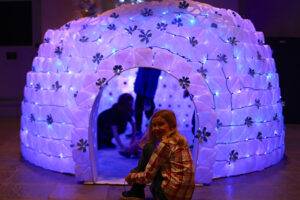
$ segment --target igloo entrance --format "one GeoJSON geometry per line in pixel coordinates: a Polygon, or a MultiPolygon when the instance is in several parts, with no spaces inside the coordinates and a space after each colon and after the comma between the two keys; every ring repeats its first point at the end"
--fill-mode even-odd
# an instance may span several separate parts
{"type": "MultiPolygon", "coordinates": [[[[178,129],[187,139],[190,145],[194,146],[194,134],[191,127],[196,126],[197,119],[194,114],[195,110],[195,105],[188,93],[188,87],[184,89],[180,85],[179,80],[167,72],[159,70],[160,74],[158,84],[154,101],[156,109],[171,109],[176,115],[178,123],[178,129]]],[[[98,145],[93,145],[95,155],[90,156],[92,161],[95,174],[93,176],[96,183],[109,183],[122,184],[124,181],[124,177],[128,174],[130,170],[137,166],[138,158],[133,156],[130,158],[125,158],[119,154],[120,148],[112,149],[107,148],[103,149],[94,149],[98,145]]],[[[97,125],[96,118],[102,112],[112,107],[117,101],[119,96],[124,93],[130,93],[136,101],[136,94],[134,91],[134,84],[137,74],[138,68],[134,68],[127,70],[107,81],[107,85],[103,87],[96,98],[92,112],[91,122],[91,126],[97,125]]],[[[120,139],[125,146],[129,145],[131,138],[127,138],[126,134],[131,134],[132,128],[128,123],[125,133],[120,135],[120,139]]],[[[147,118],[143,112],[142,131],[144,135],[146,129],[147,118]]],[[[97,133],[93,132],[92,136],[93,144],[97,143],[97,133]]],[[[115,140],[113,137],[112,142],[117,145],[115,140]]],[[[90,127],[94,130],[96,128],[90,127]]]]}

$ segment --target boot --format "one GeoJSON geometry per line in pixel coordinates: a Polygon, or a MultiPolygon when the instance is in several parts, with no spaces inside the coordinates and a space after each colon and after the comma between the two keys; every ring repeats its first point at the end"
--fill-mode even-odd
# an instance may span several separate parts
{"type": "Polygon", "coordinates": [[[144,200],[145,198],[145,194],[144,189],[146,185],[142,184],[140,184],[134,183],[132,187],[129,191],[126,191],[122,192],[121,197],[122,200],[144,200]]]}

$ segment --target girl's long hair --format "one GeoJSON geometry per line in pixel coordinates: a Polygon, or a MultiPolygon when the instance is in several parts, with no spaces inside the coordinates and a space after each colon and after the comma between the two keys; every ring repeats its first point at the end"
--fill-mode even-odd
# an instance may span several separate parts
{"type": "Polygon", "coordinates": [[[157,117],[161,117],[166,120],[171,130],[171,132],[168,137],[163,137],[163,139],[161,140],[166,141],[171,140],[181,147],[188,147],[188,144],[186,138],[178,132],[178,129],[176,117],[174,113],[175,112],[173,112],[169,110],[160,110],[156,112],[155,112],[152,117],[149,124],[149,128],[147,132],[143,137],[141,140],[140,146],[143,147],[145,144],[152,143],[156,144],[157,143],[159,139],[153,134],[152,127],[152,123],[153,119],[157,117]]]}

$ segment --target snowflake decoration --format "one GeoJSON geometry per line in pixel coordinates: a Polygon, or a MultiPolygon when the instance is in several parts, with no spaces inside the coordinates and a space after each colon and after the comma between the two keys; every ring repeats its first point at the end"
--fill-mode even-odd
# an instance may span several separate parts
{"type": "Polygon", "coordinates": [[[218,55],[217,56],[217,60],[221,62],[227,63],[227,56],[224,54],[220,54],[218,55]]]}
{"type": "Polygon", "coordinates": [[[152,9],[144,8],[144,10],[141,10],[141,15],[145,17],[152,16],[153,14],[153,13],[152,9]]]}
{"type": "Polygon", "coordinates": [[[56,47],[54,52],[59,56],[61,56],[63,49],[62,47],[58,46],[56,47]]]}
{"type": "Polygon", "coordinates": [[[114,72],[116,75],[120,75],[123,70],[123,69],[122,65],[115,65],[113,68],[114,72]]]}
{"type": "Polygon", "coordinates": [[[244,124],[248,126],[246,127],[249,127],[253,125],[253,122],[251,117],[246,117],[245,122],[244,124]]]}
{"type": "Polygon", "coordinates": [[[277,112],[273,118],[274,121],[279,121],[278,115],[277,112]]]}
{"type": "Polygon", "coordinates": [[[218,119],[217,120],[217,128],[219,128],[223,125],[221,121],[218,119]]]}
{"type": "Polygon", "coordinates": [[[59,85],[59,81],[56,81],[55,84],[52,84],[52,89],[55,89],[57,92],[61,87],[62,89],[62,85],[59,85]]]}
{"type": "Polygon", "coordinates": [[[78,94],[78,91],[76,91],[73,96],[75,97],[73,98],[76,98],[78,94]]]}
{"type": "Polygon", "coordinates": [[[218,25],[216,23],[212,23],[211,26],[213,28],[218,28],[218,25]]]}
{"type": "Polygon", "coordinates": [[[99,78],[96,83],[97,86],[100,86],[100,91],[104,86],[105,85],[109,84],[108,83],[106,80],[106,78],[101,78],[103,79],[99,78]]]}
{"type": "Polygon", "coordinates": [[[207,136],[208,138],[211,134],[211,133],[206,131],[206,127],[205,126],[201,132],[200,128],[198,131],[197,129],[197,136],[196,134],[195,138],[198,138],[200,143],[204,142],[202,141],[207,142],[207,136]]]}
{"type": "Polygon", "coordinates": [[[30,121],[33,122],[35,121],[35,118],[33,114],[31,114],[30,117],[30,121]]]}
{"type": "Polygon", "coordinates": [[[253,78],[255,74],[255,70],[250,68],[249,69],[248,74],[252,76],[253,78]]]}
{"type": "Polygon", "coordinates": [[[236,37],[230,37],[227,39],[229,43],[233,46],[236,46],[239,41],[236,40],[236,37]]]}
{"type": "Polygon", "coordinates": [[[88,24],[84,24],[82,27],[83,31],[84,30],[88,27],[88,24]]]}
{"type": "Polygon", "coordinates": [[[189,41],[192,46],[195,47],[198,43],[198,42],[194,36],[193,37],[189,37],[189,41]]]}
{"type": "Polygon", "coordinates": [[[183,26],[182,19],[180,18],[174,18],[174,21],[173,19],[172,24],[176,25],[176,23],[178,27],[183,26]]]}
{"type": "Polygon", "coordinates": [[[189,4],[189,2],[188,4],[185,0],[181,2],[179,2],[179,6],[177,6],[181,9],[185,9],[188,8],[189,4]]]}
{"type": "Polygon", "coordinates": [[[264,45],[264,41],[263,41],[259,39],[257,40],[259,41],[257,41],[259,45],[263,46],[264,45]]]}
{"type": "Polygon", "coordinates": [[[82,36],[79,41],[82,42],[87,42],[89,38],[86,36],[82,36]]]}
{"type": "Polygon", "coordinates": [[[65,26],[67,30],[70,29],[70,23],[66,23],[68,24],[65,24],[65,26]]]}
{"type": "Polygon", "coordinates": [[[137,31],[137,26],[136,25],[132,28],[130,25],[129,28],[125,28],[126,32],[127,31],[131,36],[132,34],[136,29],[137,31]]]}
{"type": "Polygon", "coordinates": [[[198,71],[202,76],[202,77],[206,79],[207,75],[207,69],[206,69],[202,67],[199,69],[197,69],[197,73],[198,71]]]}
{"type": "Polygon", "coordinates": [[[262,142],[263,136],[262,138],[262,133],[260,132],[259,131],[256,138],[262,142]]]}
{"type": "Polygon", "coordinates": [[[109,24],[107,28],[110,30],[114,30],[112,31],[116,30],[116,28],[115,24],[109,24]]]}
{"type": "Polygon", "coordinates": [[[261,106],[261,103],[259,99],[255,99],[255,106],[257,106],[258,110],[261,106]]]}
{"type": "Polygon", "coordinates": [[[219,11],[215,11],[215,14],[219,16],[221,16],[223,15],[217,12],[219,11]]]}
{"type": "Polygon", "coordinates": [[[268,89],[272,89],[272,83],[270,82],[268,82],[268,89]]]}
{"type": "Polygon", "coordinates": [[[265,60],[262,56],[258,50],[257,53],[257,59],[262,61],[266,61],[265,60]]]}
{"type": "Polygon", "coordinates": [[[187,77],[183,76],[180,80],[179,78],[180,87],[181,85],[183,89],[187,89],[185,88],[189,87],[190,82],[189,77],[187,77]]]}
{"type": "Polygon", "coordinates": [[[78,148],[79,146],[78,150],[81,151],[82,150],[84,152],[88,151],[86,150],[89,145],[87,140],[80,139],[78,143],[77,144],[78,148]]]}
{"type": "Polygon", "coordinates": [[[37,83],[35,86],[35,91],[37,91],[41,89],[41,87],[40,83],[37,83]]]}
{"type": "Polygon", "coordinates": [[[119,16],[120,15],[114,12],[109,16],[112,18],[118,18],[119,16]]]}
{"type": "Polygon", "coordinates": [[[140,33],[139,37],[142,39],[139,41],[144,42],[145,40],[147,44],[149,41],[149,37],[153,36],[152,35],[150,31],[151,30],[147,30],[146,34],[144,31],[145,30],[140,30],[141,35],[140,33]]]}
{"type": "Polygon", "coordinates": [[[94,57],[93,55],[93,60],[91,60],[95,63],[96,61],[98,65],[101,61],[102,59],[103,61],[103,55],[102,55],[99,53],[97,53],[94,57]]]}
{"type": "Polygon", "coordinates": [[[51,114],[47,115],[47,120],[46,120],[49,126],[50,125],[53,123],[53,119],[51,114]]]}
{"type": "Polygon", "coordinates": [[[229,161],[230,161],[229,164],[231,161],[234,162],[238,159],[238,152],[235,152],[235,150],[232,150],[230,154],[229,161]]]}
{"type": "Polygon", "coordinates": [[[156,28],[161,31],[166,30],[166,28],[168,24],[164,23],[157,23],[157,27],[156,28]]]}

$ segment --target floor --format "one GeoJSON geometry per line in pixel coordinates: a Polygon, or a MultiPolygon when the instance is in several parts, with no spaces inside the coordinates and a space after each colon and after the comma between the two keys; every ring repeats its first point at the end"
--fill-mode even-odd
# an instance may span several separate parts
{"type": "MultiPolygon", "coordinates": [[[[20,154],[19,127],[19,119],[15,118],[2,119],[0,121],[0,200],[13,199],[85,199],[89,200],[100,199],[119,199],[120,193],[124,190],[124,186],[102,185],[83,185],[77,183],[74,176],[67,174],[63,174],[49,171],[33,165],[22,159],[20,154]]],[[[209,186],[197,187],[194,193],[193,200],[217,200],[221,199],[246,200],[295,200],[300,199],[300,125],[287,124],[286,133],[286,154],[283,160],[279,163],[262,171],[239,176],[219,179],[213,181],[209,186]]],[[[151,199],[151,195],[147,187],[146,194],[147,199],[151,199]]]]}

